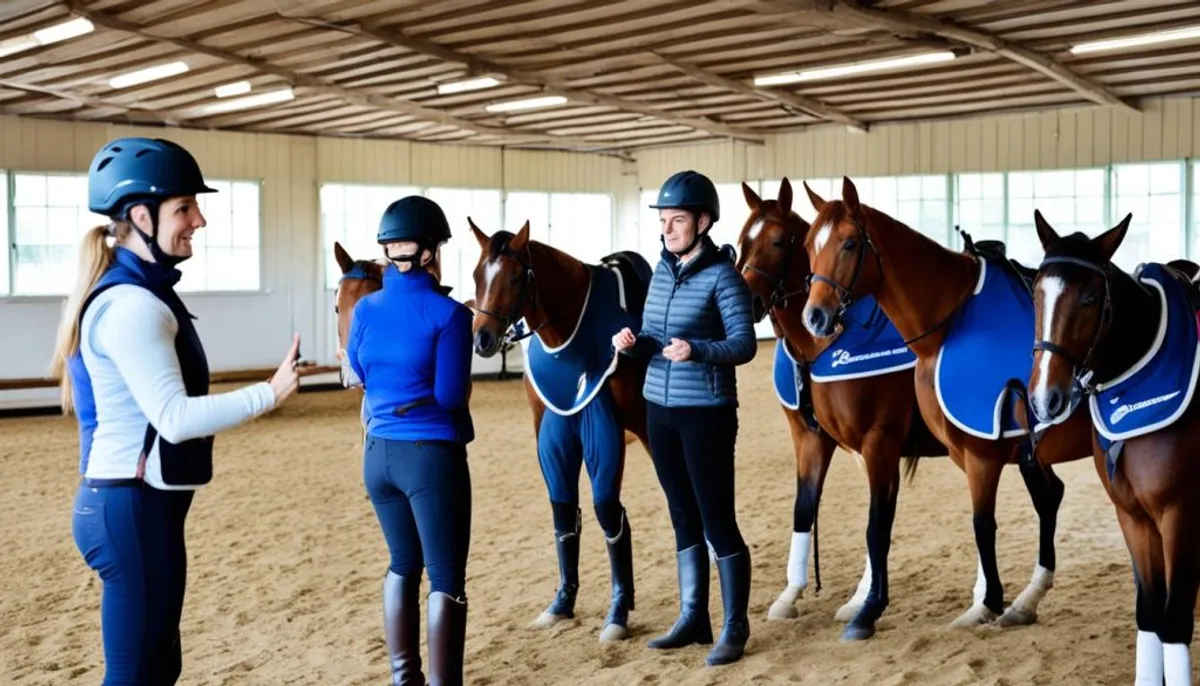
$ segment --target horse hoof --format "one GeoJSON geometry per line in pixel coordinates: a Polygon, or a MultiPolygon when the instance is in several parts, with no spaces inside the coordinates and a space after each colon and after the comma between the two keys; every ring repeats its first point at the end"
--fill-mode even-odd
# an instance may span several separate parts
{"type": "Polygon", "coordinates": [[[571,618],[564,616],[543,612],[530,624],[530,628],[536,630],[542,630],[550,628],[561,622],[566,621],[571,618]]]}
{"type": "Polygon", "coordinates": [[[974,605],[961,615],[951,624],[951,628],[960,629],[967,629],[972,628],[993,622],[997,619],[998,615],[987,607],[981,604],[974,605]]]}
{"type": "Polygon", "coordinates": [[[611,642],[622,641],[628,638],[629,634],[627,627],[616,624],[608,624],[602,630],[599,638],[600,642],[611,642]]]}
{"type": "Polygon", "coordinates": [[[1037,620],[1037,615],[1036,610],[1030,610],[1020,607],[1014,605],[1009,607],[999,619],[998,623],[1003,627],[1027,626],[1035,624],[1037,620]]]}
{"type": "Polygon", "coordinates": [[[768,611],[768,620],[789,620],[798,618],[800,615],[799,610],[794,604],[781,600],[776,600],[770,607],[768,611]]]}
{"type": "Polygon", "coordinates": [[[856,617],[861,610],[864,603],[853,599],[839,608],[835,615],[836,620],[842,622],[850,622],[856,617]]]}
{"type": "Polygon", "coordinates": [[[866,624],[862,624],[855,622],[851,622],[842,633],[841,640],[845,642],[863,641],[872,638],[876,632],[874,623],[866,624]]]}

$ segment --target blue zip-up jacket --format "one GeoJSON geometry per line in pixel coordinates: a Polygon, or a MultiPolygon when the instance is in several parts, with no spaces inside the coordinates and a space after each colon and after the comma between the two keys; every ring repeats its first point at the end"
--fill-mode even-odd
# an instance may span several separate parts
{"type": "Polygon", "coordinates": [[[469,442],[474,438],[468,400],[472,353],[472,317],[469,309],[441,292],[433,276],[421,269],[403,273],[390,264],[384,271],[383,289],[362,298],[354,308],[346,348],[349,363],[364,385],[367,432],[374,437],[397,440],[441,440],[469,442]]]}
{"type": "Polygon", "coordinates": [[[682,267],[677,257],[664,248],[651,281],[643,314],[643,324],[635,345],[626,354],[651,358],[642,393],[648,401],[667,407],[738,405],[735,366],[749,363],[757,354],[757,342],[751,314],[751,292],[729,256],[719,250],[707,234],[702,239],[702,251],[682,267]],[[673,337],[687,341],[692,348],[691,359],[681,362],[671,361],[661,354],[673,337]]]}

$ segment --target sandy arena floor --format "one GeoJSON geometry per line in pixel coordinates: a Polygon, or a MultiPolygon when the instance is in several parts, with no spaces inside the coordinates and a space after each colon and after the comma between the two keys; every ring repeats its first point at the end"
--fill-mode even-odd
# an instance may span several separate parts
{"type": "MultiPolygon", "coordinates": [[[[891,605],[874,640],[843,645],[833,613],[852,593],[865,560],[866,477],[844,453],[836,456],[822,502],[820,540],[823,592],[814,598],[811,585],[798,620],[768,623],[765,611],[784,585],[795,487],[792,450],[784,418],[769,385],[770,344],[764,343],[755,362],[741,370],[741,419],[737,479],[739,521],[753,554],[752,635],[744,661],[724,669],[705,668],[703,647],[662,654],[645,648],[645,641],[668,628],[678,612],[673,543],[665,502],[648,457],[638,443],[630,446],[624,493],[634,537],[637,608],[631,618],[632,639],[618,646],[596,641],[609,595],[607,558],[584,478],[585,517],[578,621],[539,634],[525,629],[551,599],[557,580],[549,506],[535,456],[532,429],[519,381],[479,382],[472,406],[479,438],[470,448],[475,510],[468,582],[467,682],[473,684],[861,684],[873,686],[1132,684],[1135,633],[1131,568],[1113,513],[1089,459],[1058,469],[1068,488],[1059,519],[1057,586],[1042,603],[1040,622],[1031,628],[952,631],[947,625],[969,606],[976,566],[966,477],[946,459],[928,461],[901,492],[891,558],[891,605]]],[[[386,549],[362,484],[357,398],[354,392],[307,393],[279,412],[218,438],[217,477],[195,500],[188,524],[190,575],[183,621],[184,675],[180,684],[377,685],[387,682],[379,588],[387,563],[386,549]]],[[[100,680],[99,584],[73,546],[70,525],[76,470],[77,435],[73,419],[0,419],[0,534],[8,552],[0,558],[0,684],[95,684],[100,680]]],[[[998,553],[1008,601],[1026,585],[1037,554],[1036,517],[1015,467],[1001,482],[998,553]]],[[[714,569],[712,606],[714,629],[723,617],[714,569]]]]}

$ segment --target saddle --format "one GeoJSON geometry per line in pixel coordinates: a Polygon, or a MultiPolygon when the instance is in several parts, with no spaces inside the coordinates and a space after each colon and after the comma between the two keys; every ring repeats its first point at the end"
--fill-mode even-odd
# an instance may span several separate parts
{"type": "Polygon", "coordinates": [[[1027,267],[1015,260],[1007,258],[1005,241],[990,239],[973,241],[967,232],[961,231],[965,245],[964,252],[975,255],[993,264],[1001,265],[1006,271],[1018,278],[1032,298],[1033,285],[1038,269],[1027,267]]]}
{"type": "Polygon", "coordinates": [[[640,317],[643,312],[653,271],[647,260],[640,254],[634,251],[619,251],[599,259],[599,265],[616,271],[619,277],[622,309],[629,314],[640,317]]]}

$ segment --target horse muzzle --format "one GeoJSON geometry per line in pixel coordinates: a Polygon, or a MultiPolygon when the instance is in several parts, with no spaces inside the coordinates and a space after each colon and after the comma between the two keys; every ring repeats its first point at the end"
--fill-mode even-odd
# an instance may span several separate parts
{"type": "Polygon", "coordinates": [[[833,334],[836,324],[836,318],[831,310],[823,306],[807,305],[805,309],[803,319],[805,326],[809,331],[813,335],[820,338],[827,338],[833,334]]]}
{"type": "Polygon", "coordinates": [[[485,358],[489,358],[495,355],[500,346],[500,338],[489,330],[485,329],[481,329],[474,334],[474,347],[476,353],[485,358]]]}
{"type": "Polygon", "coordinates": [[[341,383],[344,388],[348,388],[362,386],[362,382],[354,371],[348,360],[347,356],[343,355],[341,358],[341,364],[339,370],[339,375],[341,383]]]}

